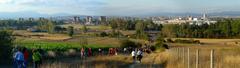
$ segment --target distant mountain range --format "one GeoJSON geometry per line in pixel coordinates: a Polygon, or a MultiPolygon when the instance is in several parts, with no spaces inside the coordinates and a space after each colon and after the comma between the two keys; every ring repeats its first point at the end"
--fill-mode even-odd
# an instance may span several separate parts
{"type": "Polygon", "coordinates": [[[58,16],[71,16],[71,14],[62,13],[54,14],[45,14],[34,12],[0,12],[0,18],[16,18],[23,17],[23,18],[27,17],[31,17],[35,18],[40,17],[45,17],[58,16]]]}
{"type": "MultiPolygon", "coordinates": [[[[22,18],[27,17],[31,17],[35,18],[40,17],[49,17],[54,16],[52,17],[57,16],[73,16],[73,14],[62,13],[54,14],[43,14],[35,12],[0,12],[0,18],[15,18],[24,17],[22,18]]],[[[164,12],[160,12],[158,13],[153,13],[134,15],[132,16],[190,16],[188,15],[195,16],[202,16],[202,13],[174,13],[164,12]]],[[[223,12],[207,13],[208,16],[240,16],[240,11],[223,11],[223,12]]],[[[78,16],[80,16],[79,14],[78,16]]]]}

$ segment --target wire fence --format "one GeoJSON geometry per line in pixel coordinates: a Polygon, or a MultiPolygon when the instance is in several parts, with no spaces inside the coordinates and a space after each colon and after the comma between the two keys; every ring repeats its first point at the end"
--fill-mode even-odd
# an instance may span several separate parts
{"type": "Polygon", "coordinates": [[[239,66],[240,60],[240,53],[239,49],[219,49],[201,48],[186,48],[182,47],[184,48],[173,48],[169,50],[169,52],[171,55],[169,59],[169,62],[167,68],[240,68],[240,64],[239,66]]]}

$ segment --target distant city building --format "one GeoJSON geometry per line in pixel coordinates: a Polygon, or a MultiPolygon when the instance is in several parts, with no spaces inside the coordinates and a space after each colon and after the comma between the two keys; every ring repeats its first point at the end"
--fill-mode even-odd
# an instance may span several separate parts
{"type": "Polygon", "coordinates": [[[86,19],[86,23],[84,24],[89,25],[93,24],[92,23],[92,19],[93,21],[92,16],[87,16],[86,19]]]}
{"type": "Polygon", "coordinates": [[[34,21],[34,18],[29,18],[29,21],[34,21]]]}
{"type": "Polygon", "coordinates": [[[23,18],[19,18],[19,21],[23,21],[25,19],[23,18]]]}
{"type": "Polygon", "coordinates": [[[73,19],[74,23],[80,23],[80,17],[76,16],[74,16],[73,19]]]}
{"type": "Polygon", "coordinates": [[[197,25],[208,24],[217,23],[217,21],[215,21],[208,19],[208,17],[206,13],[203,13],[203,15],[199,17],[194,17],[190,16],[186,17],[171,17],[163,19],[161,19],[158,17],[148,17],[154,22],[152,23],[161,24],[181,24],[188,23],[193,25],[193,24],[197,25]]]}
{"type": "Polygon", "coordinates": [[[45,20],[45,18],[44,17],[40,17],[39,20],[45,20]]]}

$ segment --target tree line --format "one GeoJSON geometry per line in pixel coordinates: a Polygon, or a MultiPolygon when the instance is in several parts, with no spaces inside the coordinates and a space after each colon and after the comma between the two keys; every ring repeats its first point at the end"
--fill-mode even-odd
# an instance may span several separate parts
{"type": "Polygon", "coordinates": [[[179,24],[181,25],[177,24],[165,25],[164,26],[162,30],[163,35],[166,37],[173,37],[190,38],[240,38],[240,19],[221,19],[220,21],[219,19],[217,23],[207,24],[208,23],[200,25],[189,24],[185,23],[187,24],[179,24]]]}

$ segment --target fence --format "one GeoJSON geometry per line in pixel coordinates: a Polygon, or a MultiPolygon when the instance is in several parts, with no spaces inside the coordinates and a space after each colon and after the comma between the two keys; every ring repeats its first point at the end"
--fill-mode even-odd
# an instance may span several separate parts
{"type": "Polygon", "coordinates": [[[217,48],[213,49],[207,48],[173,48],[169,50],[169,52],[171,55],[168,63],[167,68],[240,68],[240,64],[239,66],[240,60],[240,50],[238,49],[224,49],[217,48]]]}

